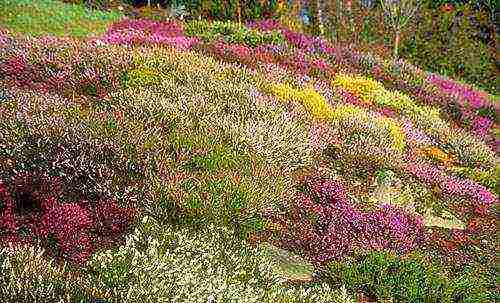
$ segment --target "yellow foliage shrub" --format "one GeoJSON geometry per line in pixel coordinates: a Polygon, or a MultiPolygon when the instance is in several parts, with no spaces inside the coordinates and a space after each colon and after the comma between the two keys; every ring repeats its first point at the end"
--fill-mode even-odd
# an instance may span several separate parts
{"type": "Polygon", "coordinates": [[[369,115],[367,111],[356,106],[352,105],[341,105],[333,108],[327,103],[326,99],[312,88],[304,88],[306,89],[295,88],[288,84],[280,84],[276,85],[272,84],[269,89],[271,93],[279,99],[286,102],[291,101],[299,101],[311,115],[317,119],[337,122],[342,124],[344,128],[347,125],[351,125],[353,129],[364,128],[364,125],[371,125],[376,128],[374,136],[382,136],[385,132],[389,136],[394,148],[400,151],[404,149],[405,143],[405,136],[403,131],[399,125],[392,119],[384,117],[378,117],[369,115]]]}
{"type": "Polygon", "coordinates": [[[332,82],[332,86],[339,86],[360,98],[364,102],[370,105],[372,105],[378,94],[382,94],[386,92],[382,84],[376,81],[359,76],[355,76],[340,74],[338,74],[332,82]]]}
{"type": "Polygon", "coordinates": [[[297,89],[288,84],[281,84],[277,85],[271,85],[271,93],[279,99],[286,102],[291,101],[296,101],[300,102],[313,117],[322,120],[330,120],[333,114],[331,107],[327,103],[326,99],[313,89],[311,88],[297,89]]]}

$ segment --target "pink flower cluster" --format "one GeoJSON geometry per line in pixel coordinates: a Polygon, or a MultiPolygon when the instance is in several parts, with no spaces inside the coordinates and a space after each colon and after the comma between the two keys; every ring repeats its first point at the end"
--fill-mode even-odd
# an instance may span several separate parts
{"type": "Polygon", "coordinates": [[[484,136],[488,134],[493,124],[493,120],[489,117],[485,117],[477,115],[477,111],[481,109],[490,109],[494,112],[496,110],[489,100],[487,94],[476,90],[469,86],[463,85],[455,81],[438,76],[434,74],[430,74],[427,79],[428,82],[438,88],[443,92],[450,95],[458,100],[458,105],[462,115],[461,120],[469,120],[471,125],[471,130],[479,136],[484,136]]]}
{"type": "Polygon", "coordinates": [[[138,19],[140,20],[131,20],[127,19],[112,25],[100,40],[100,41],[111,44],[132,45],[154,44],[170,46],[185,50],[190,49],[195,44],[199,42],[199,38],[191,38],[185,37],[182,27],[177,23],[173,21],[166,22],[168,21],[161,22],[157,21],[138,19]]]}
{"type": "Polygon", "coordinates": [[[84,264],[91,255],[95,246],[113,242],[127,229],[134,214],[134,209],[118,207],[115,201],[101,201],[91,207],[88,202],[81,202],[61,203],[53,196],[61,194],[61,187],[59,178],[52,178],[42,177],[41,181],[34,182],[32,174],[23,174],[14,176],[12,183],[12,190],[9,191],[7,184],[0,180],[0,244],[10,243],[14,245],[24,243],[41,242],[56,259],[69,261],[76,264],[84,264]]]}
{"type": "Polygon", "coordinates": [[[241,44],[229,44],[222,41],[217,41],[214,46],[219,56],[228,56],[233,57],[238,60],[241,61],[248,61],[250,57],[252,54],[252,50],[251,48],[241,44]]]}
{"type": "Polygon", "coordinates": [[[9,46],[0,48],[0,74],[2,78],[9,86],[18,87],[27,87],[32,90],[44,92],[51,92],[62,96],[79,95],[105,98],[110,90],[120,86],[120,76],[122,71],[131,59],[130,55],[125,52],[110,52],[85,43],[78,44],[73,41],[51,37],[43,37],[39,38],[8,39],[9,46]],[[101,55],[106,51],[106,56],[101,55]]]}
{"type": "Polygon", "coordinates": [[[435,145],[437,144],[436,140],[432,139],[429,137],[423,132],[414,126],[412,122],[406,119],[402,125],[402,128],[405,134],[407,141],[413,144],[420,145],[420,146],[427,145],[435,145]]]}
{"type": "Polygon", "coordinates": [[[311,146],[315,149],[324,150],[327,146],[341,143],[340,140],[332,131],[332,127],[324,123],[312,123],[314,124],[310,127],[309,134],[309,142],[311,146]]]}
{"type": "Polygon", "coordinates": [[[348,199],[341,183],[334,180],[319,178],[311,178],[306,181],[305,191],[298,193],[294,206],[292,224],[285,233],[285,243],[290,246],[301,249],[315,262],[321,264],[333,259],[340,259],[346,256],[354,250],[368,251],[373,250],[387,250],[403,254],[412,250],[424,240],[424,231],[423,222],[420,217],[416,217],[397,207],[384,204],[379,210],[368,212],[362,212],[352,203],[348,199]]]}
{"type": "Polygon", "coordinates": [[[148,34],[157,34],[166,37],[175,37],[183,35],[183,29],[177,22],[173,21],[156,21],[145,19],[125,19],[111,25],[108,29],[108,33],[132,30],[141,31],[148,34]]]}
{"type": "Polygon", "coordinates": [[[451,197],[462,197],[471,201],[473,205],[475,213],[479,215],[486,215],[491,206],[495,203],[496,198],[487,188],[469,179],[464,179],[449,175],[439,168],[435,166],[413,158],[412,158],[407,162],[409,163],[406,168],[407,171],[416,177],[429,187],[438,186],[442,192],[443,195],[451,197]]]}
{"type": "Polygon", "coordinates": [[[275,20],[270,19],[266,19],[255,22],[248,23],[247,26],[258,29],[262,31],[266,31],[279,30],[285,38],[289,44],[294,46],[303,51],[310,53],[316,53],[314,52],[329,54],[333,54],[333,47],[324,39],[320,37],[311,37],[307,35],[297,32],[292,31],[284,26],[279,22],[275,20]]]}

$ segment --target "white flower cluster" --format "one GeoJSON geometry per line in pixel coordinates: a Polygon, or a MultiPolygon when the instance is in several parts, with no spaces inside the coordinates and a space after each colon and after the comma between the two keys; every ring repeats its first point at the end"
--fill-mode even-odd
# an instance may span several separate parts
{"type": "Polygon", "coordinates": [[[252,248],[238,240],[234,232],[225,227],[210,225],[203,230],[196,231],[185,228],[161,225],[151,217],[144,217],[142,221],[133,234],[128,237],[126,244],[117,251],[106,251],[96,254],[89,263],[90,268],[98,272],[97,279],[100,289],[106,288],[113,298],[120,302],[134,302],[138,301],[157,302],[206,302],[210,296],[217,302],[349,302],[341,300],[341,292],[330,289],[328,285],[312,286],[286,286],[280,282],[280,278],[273,273],[274,263],[261,248],[252,248]],[[118,272],[116,267],[126,266],[126,279],[116,279],[123,284],[111,286],[105,284],[105,277],[111,272],[118,272]]]}
{"type": "Polygon", "coordinates": [[[32,246],[2,248],[0,251],[0,302],[68,302],[70,297],[74,297],[75,292],[85,289],[90,289],[80,280],[70,274],[66,266],[59,266],[48,260],[43,256],[44,250],[40,248],[36,248],[32,246]]]}

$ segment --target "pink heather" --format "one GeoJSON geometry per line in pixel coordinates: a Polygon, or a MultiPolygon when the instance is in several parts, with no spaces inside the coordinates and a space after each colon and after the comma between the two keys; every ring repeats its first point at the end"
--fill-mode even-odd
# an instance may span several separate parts
{"type": "Polygon", "coordinates": [[[342,186],[338,181],[319,179],[313,179],[306,182],[307,194],[297,193],[297,206],[302,217],[296,227],[299,239],[291,242],[304,248],[313,260],[320,263],[337,258],[342,258],[355,248],[374,250],[386,249],[401,253],[405,253],[415,248],[422,239],[423,231],[423,220],[408,214],[405,210],[389,205],[383,205],[379,210],[365,213],[357,209],[356,205],[349,201],[342,186]],[[312,225],[307,220],[309,214],[314,214],[318,221],[312,225]],[[309,235],[304,237],[300,235],[309,235]]]}
{"type": "Polygon", "coordinates": [[[483,186],[469,179],[463,179],[453,176],[448,175],[442,170],[433,165],[422,163],[416,161],[410,163],[407,167],[408,171],[423,182],[428,186],[438,186],[442,190],[443,194],[449,196],[464,197],[470,200],[477,214],[484,215],[495,201],[495,196],[483,186]]]}

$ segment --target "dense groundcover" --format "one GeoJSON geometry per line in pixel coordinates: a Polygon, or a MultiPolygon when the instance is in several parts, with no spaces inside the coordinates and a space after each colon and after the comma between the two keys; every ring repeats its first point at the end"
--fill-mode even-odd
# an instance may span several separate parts
{"type": "Polygon", "coordinates": [[[219,302],[348,302],[352,300],[406,302],[492,302],[498,299],[495,264],[497,201],[498,102],[489,94],[440,75],[427,73],[402,61],[391,61],[337,47],[324,40],[299,34],[270,19],[242,25],[232,22],[123,20],[110,25],[104,34],[81,40],[48,36],[31,38],[3,30],[0,34],[0,246],[0,294],[4,301],[86,301],[98,298],[111,302],[146,300],[153,302],[206,302],[211,295],[219,302]],[[277,261],[265,253],[268,244],[300,255],[313,264],[314,272],[307,281],[291,281],[273,270],[277,261]]]}

